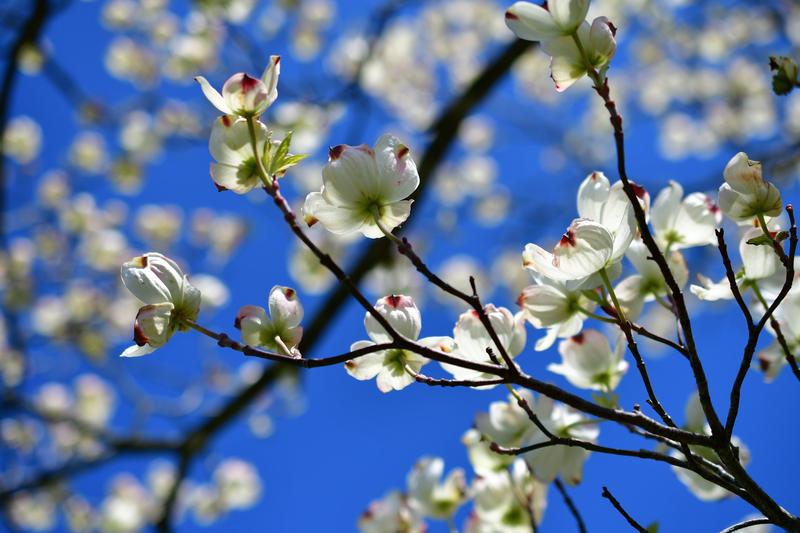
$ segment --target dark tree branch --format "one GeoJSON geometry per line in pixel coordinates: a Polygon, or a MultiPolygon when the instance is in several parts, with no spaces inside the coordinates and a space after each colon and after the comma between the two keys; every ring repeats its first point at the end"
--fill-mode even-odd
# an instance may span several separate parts
{"type": "Polygon", "coordinates": [[[648,530],[642,526],[624,509],[620,503],[605,486],[602,489],[602,497],[608,499],[613,506],[625,519],[631,527],[640,533],[648,533],[648,530]]]}
{"type": "Polygon", "coordinates": [[[585,523],[577,507],[567,491],[567,489],[559,478],[554,479],[554,485],[563,498],[565,504],[575,519],[578,529],[580,533],[587,533],[585,523]]]}

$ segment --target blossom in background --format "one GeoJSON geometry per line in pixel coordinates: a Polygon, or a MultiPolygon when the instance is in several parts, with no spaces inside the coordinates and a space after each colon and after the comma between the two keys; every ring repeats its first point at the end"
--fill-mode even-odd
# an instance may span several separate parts
{"type": "Polygon", "coordinates": [[[739,152],[727,163],[723,174],[725,182],[719,189],[719,204],[723,212],[733,220],[740,223],[750,223],[756,216],[777,216],[781,213],[782,203],[780,193],[776,187],[763,179],[761,162],[750,160],[745,152],[739,152]]]}
{"type": "MultiPolygon", "coordinates": [[[[536,479],[544,483],[551,483],[557,476],[570,485],[578,484],[582,478],[583,464],[588,457],[590,452],[581,448],[559,445],[546,447],[526,453],[524,457],[531,468],[536,479]]],[[[576,439],[587,442],[595,442],[599,434],[599,428],[588,420],[584,415],[563,404],[555,403],[552,399],[540,395],[535,404],[531,406],[542,423],[552,434],[576,439]]],[[[528,446],[548,441],[550,438],[533,425],[531,436],[523,440],[523,446],[528,446]]]]}
{"type": "Polygon", "coordinates": [[[323,185],[321,191],[307,194],[303,211],[306,222],[310,226],[319,221],[329,232],[342,235],[358,232],[369,238],[381,238],[384,234],[380,226],[390,232],[409,217],[412,201],[405,199],[419,187],[419,177],[416,166],[410,155],[410,150],[392,135],[383,135],[376,141],[374,150],[365,145],[355,146],[339,145],[330,149],[328,162],[323,170],[323,185]]]}
{"type": "Polygon", "coordinates": [[[562,375],[573,385],[579,388],[598,390],[608,392],[615,389],[622,377],[628,371],[628,363],[623,359],[625,348],[625,342],[619,338],[616,347],[613,351],[605,335],[595,330],[587,329],[581,333],[560,343],[558,349],[562,359],[561,364],[549,364],[547,370],[562,375]]]}
{"type": "MultiPolygon", "coordinates": [[[[491,350],[497,362],[503,364],[502,356],[480,319],[478,312],[474,310],[469,310],[461,314],[454,328],[453,334],[454,350],[453,356],[470,361],[487,364],[496,364],[488,354],[487,349],[491,350]]],[[[514,358],[524,349],[526,338],[526,333],[524,325],[524,318],[522,313],[513,314],[507,309],[489,304],[484,307],[484,312],[494,329],[501,344],[509,357],[514,358]]],[[[446,363],[441,363],[442,368],[458,380],[473,380],[482,381],[496,379],[496,376],[446,363]]]]}
{"type": "MultiPolygon", "coordinates": [[[[717,501],[733,496],[730,492],[692,471],[674,465],[670,467],[681,482],[699,499],[703,501],[717,501]]],[[[707,423],[697,391],[689,397],[685,409],[686,423],[684,428],[695,433],[710,434],[710,429],[707,423]]],[[[712,449],[703,446],[689,445],[691,452],[713,463],[721,465],[721,461],[717,455],[712,449]]],[[[750,451],[738,437],[734,435],[731,439],[731,444],[738,449],[739,460],[744,468],[750,462],[750,451]]],[[[685,461],[684,453],[676,449],[671,449],[670,455],[685,461]]]]}
{"type": "Polygon", "coordinates": [[[236,115],[247,118],[261,114],[278,98],[277,86],[280,73],[280,56],[272,55],[260,79],[256,79],[243,72],[235,74],[228,79],[223,86],[221,95],[203,76],[199,76],[194,79],[199,83],[204,94],[211,104],[226,115],[236,115]]]}
{"type": "Polygon", "coordinates": [[[423,457],[415,465],[407,477],[408,495],[410,505],[414,508],[423,516],[438,519],[447,519],[453,516],[466,497],[466,485],[464,471],[460,469],[453,469],[443,481],[444,462],[441,458],[423,457]]]}
{"type": "MultiPolygon", "coordinates": [[[[259,172],[256,159],[251,141],[247,120],[243,118],[236,118],[225,115],[220,117],[214,122],[209,141],[209,150],[216,163],[211,164],[210,171],[213,180],[219,190],[230,190],[238,194],[244,194],[261,184],[259,172]]],[[[256,148],[258,153],[262,155],[267,137],[267,128],[259,121],[255,126],[256,136],[256,148]]]]}
{"type": "MultiPolygon", "coordinates": [[[[793,288],[786,297],[780,306],[775,310],[774,317],[778,324],[791,353],[796,356],[800,351],[800,292],[797,288],[793,288]]],[[[781,345],[776,341],[769,346],[758,352],[756,365],[759,370],[763,372],[765,381],[770,382],[774,380],[787,363],[786,356],[781,345]]],[[[769,325],[768,331],[776,336],[776,330],[769,325]]]]}
{"type": "Polygon", "coordinates": [[[702,193],[692,193],[683,198],[683,187],[675,181],[670,181],[668,186],[661,190],[653,202],[650,217],[654,235],[660,247],[664,250],[668,249],[672,250],[712,244],[716,244],[716,237],[715,230],[721,222],[721,212],[719,207],[712,201],[710,197],[702,193]]]}
{"type": "Polygon", "coordinates": [[[392,491],[380,500],[371,501],[367,510],[358,518],[357,526],[360,533],[392,533],[396,532],[411,533],[424,533],[428,527],[423,523],[418,513],[410,506],[407,498],[398,491],[392,491]]]}
{"type": "Polygon", "coordinates": [[[517,458],[508,469],[474,478],[471,488],[474,503],[473,512],[466,521],[465,533],[529,533],[532,529],[531,516],[537,525],[541,522],[547,503],[547,486],[534,478],[523,460],[517,458]]]}
{"type": "Polygon", "coordinates": [[[175,331],[185,327],[181,321],[196,319],[200,309],[201,293],[189,281],[187,277],[175,262],[159,253],[150,252],[124,263],[121,268],[121,276],[123,283],[129,291],[145,305],[139,309],[134,326],[134,345],[126,349],[121,355],[127,357],[146,355],[166,343],[175,331]]]}
{"type": "Polygon", "coordinates": [[[282,286],[274,286],[270,291],[268,299],[269,317],[264,308],[250,305],[242,307],[238,312],[235,322],[235,327],[241,330],[243,342],[253,347],[262,347],[275,352],[294,357],[302,356],[297,348],[302,337],[303,329],[300,325],[304,314],[303,308],[294,289],[282,286]]]}
{"type": "Polygon", "coordinates": [[[0,147],[2,150],[2,154],[12,159],[22,165],[29,163],[37,157],[41,149],[42,139],[42,130],[38,123],[31,118],[23,115],[9,120],[2,134],[2,140],[0,147]]]}
{"type": "MultiPolygon", "coordinates": [[[[379,389],[383,392],[394,390],[401,390],[416,380],[406,367],[416,374],[429,360],[411,351],[399,349],[391,349],[367,354],[346,362],[345,369],[353,377],[359,380],[369,380],[375,378],[379,389]]],[[[421,328],[421,315],[412,298],[401,295],[391,295],[379,299],[374,307],[395,331],[408,340],[417,341],[421,328]]],[[[365,314],[364,325],[371,340],[358,341],[352,344],[351,352],[379,344],[391,342],[392,337],[369,312],[365,314]]],[[[418,343],[431,348],[442,350],[440,337],[419,339],[418,343]]]]}

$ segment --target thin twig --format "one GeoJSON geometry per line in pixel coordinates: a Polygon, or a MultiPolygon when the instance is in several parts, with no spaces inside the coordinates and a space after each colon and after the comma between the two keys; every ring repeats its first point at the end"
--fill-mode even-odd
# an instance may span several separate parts
{"type": "Polygon", "coordinates": [[[640,533],[648,533],[648,530],[642,526],[624,509],[620,503],[605,486],[602,489],[602,497],[608,499],[614,507],[625,519],[631,527],[640,533]]]}
{"type": "Polygon", "coordinates": [[[561,495],[566,505],[576,521],[578,529],[580,533],[587,533],[585,523],[577,507],[571,498],[562,482],[559,478],[555,478],[554,485],[561,495]]]}

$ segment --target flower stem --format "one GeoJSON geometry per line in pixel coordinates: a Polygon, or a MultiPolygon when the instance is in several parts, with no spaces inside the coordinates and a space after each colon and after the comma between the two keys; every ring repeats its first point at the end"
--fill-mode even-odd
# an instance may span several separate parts
{"type": "Polygon", "coordinates": [[[260,178],[265,187],[272,187],[272,179],[268,174],[263,165],[262,157],[258,150],[256,130],[255,124],[256,120],[253,116],[249,116],[246,118],[250,137],[250,141],[260,178]]]}
{"type": "Polygon", "coordinates": [[[371,210],[372,214],[375,222],[379,229],[383,232],[385,236],[398,245],[403,245],[399,238],[395,235],[381,222],[380,211],[380,207],[372,205],[371,210]]]}
{"type": "Polygon", "coordinates": [[[601,278],[608,292],[614,306],[616,312],[621,324],[627,323],[627,320],[612,285],[605,268],[602,268],[599,272],[601,278]]]}

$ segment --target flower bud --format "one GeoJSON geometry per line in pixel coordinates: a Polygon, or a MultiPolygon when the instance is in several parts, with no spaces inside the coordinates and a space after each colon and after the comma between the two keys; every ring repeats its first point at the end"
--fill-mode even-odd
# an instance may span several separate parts
{"type": "Polygon", "coordinates": [[[126,349],[120,356],[125,357],[135,357],[145,355],[150,353],[167,342],[174,331],[175,327],[172,319],[173,305],[168,302],[156,304],[149,304],[140,308],[134,324],[134,345],[126,349]]]}
{"type": "Polygon", "coordinates": [[[144,303],[149,304],[171,303],[180,317],[193,320],[199,312],[200,300],[200,292],[188,282],[188,278],[174,261],[158,253],[150,252],[124,263],[121,269],[122,281],[131,293],[144,303]]]}
{"type": "Polygon", "coordinates": [[[744,152],[739,152],[727,164],[724,171],[725,183],[719,188],[719,205],[723,212],[736,222],[750,222],[755,216],[768,216],[773,217],[779,215],[782,207],[782,203],[780,193],[776,187],[763,179],[761,163],[750,160],[744,152]]]}

